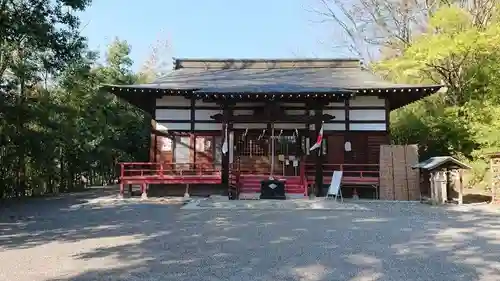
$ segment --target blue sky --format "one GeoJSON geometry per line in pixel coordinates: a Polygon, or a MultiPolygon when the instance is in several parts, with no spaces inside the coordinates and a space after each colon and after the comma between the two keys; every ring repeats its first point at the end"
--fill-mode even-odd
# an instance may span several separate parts
{"type": "Polygon", "coordinates": [[[316,0],[154,0],[93,0],[93,4],[82,16],[83,34],[89,38],[90,48],[103,52],[115,36],[128,41],[132,46],[132,56],[136,69],[151,55],[151,47],[155,42],[168,40],[170,45],[169,57],[188,58],[283,58],[306,57],[353,57],[349,52],[335,46],[335,40],[339,38],[338,34],[334,34],[333,27],[319,22],[318,15],[311,11],[316,0]]]}

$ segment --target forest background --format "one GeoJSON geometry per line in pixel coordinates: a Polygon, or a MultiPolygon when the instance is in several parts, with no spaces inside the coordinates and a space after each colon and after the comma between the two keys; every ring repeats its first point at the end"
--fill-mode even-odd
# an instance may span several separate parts
{"type": "MultiPolygon", "coordinates": [[[[131,48],[126,41],[116,39],[107,50],[105,63],[99,65],[97,53],[87,47],[86,39],[80,35],[80,22],[76,12],[84,10],[91,4],[91,0],[57,0],[51,1],[29,0],[0,0],[0,198],[33,196],[78,190],[82,188],[81,180],[84,176],[95,186],[111,181],[116,175],[116,163],[122,161],[147,161],[150,116],[111,95],[98,91],[101,84],[127,84],[151,82],[169,70],[171,57],[168,53],[170,42],[159,40],[152,48],[150,58],[137,73],[132,70],[133,61],[129,57],[131,48]]],[[[345,36],[345,44],[355,53],[364,59],[371,70],[395,82],[404,83],[436,83],[445,85],[446,90],[391,113],[391,137],[395,144],[419,143],[421,159],[438,155],[452,155],[470,164],[473,168],[467,179],[468,186],[484,189],[488,187],[488,168],[486,154],[500,150],[500,15],[498,1],[487,0],[453,1],[431,0],[317,0],[321,6],[313,11],[319,19],[333,23],[345,36]]]]}

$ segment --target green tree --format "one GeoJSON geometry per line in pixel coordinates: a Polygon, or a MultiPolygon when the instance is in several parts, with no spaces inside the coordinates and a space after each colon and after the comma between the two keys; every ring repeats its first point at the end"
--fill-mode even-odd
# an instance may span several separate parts
{"type": "MultiPolygon", "coordinates": [[[[15,168],[16,174],[15,188],[18,196],[24,195],[29,175],[25,174],[28,170],[27,163],[29,155],[28,149],[29,145],[27,136],[31,136],[33,129],[27,124],[32,121],[28,117],[33,117],[30,99],[43,95],[40,88],[47,84],[50,76],[58,73],[71,61],[80,56],[82,50],[85,46],[85,39],[78,34],[79,20],[71,12],[82,10],[91,2],[86,0],[64,0],[48,1],[22,0],[18,1],[2,0],[0,4],[0,84],[5,92],[13,99],[13,105],[5,113],[6,123],[14,124],[15,132],[9,141],[14,144],[9,147],[15,150],[17,164],[15,168]]],[[[12,151],[7,151],[6,154],[11,155],[12,151]]]]}
{"type": "Polygon", "coordinates": [[[75,190],[81,187],[81,176],[88,178],[95,184],[102,184],[115,176],[116,161],[144,160],[148,150],[148,117],[144,113],[111,95],[99,92],[99,86],[104,83],[119,84],[135,83],[139,77],[131,71],[130,46],[124,41],[116,40],[110,45],[104,65],[97,65],[97,55],[86,48],[85,39],[78,34],[79,20],[73,11],[82,11],[91,1],[79,0],[18,0],[0,0],[0,179],[0,197],[27,196],[75,190]]]}
{"type": "Polygon", "coordinates": [[[391,132],[395,141],[401,143],[412,141],[421,144],[421,155],[425,157],[439,155],[454,155],[470,161],[475,168],[472,182],[479,182],[484,178],[486,165],[483,159],[485,153],[500,149],[500,94],[500,45],[500,26],[499,17],[495,15],[489,18],[487,22],[477,23],[477,17],[467,10],[451,5],[445,5],[435,11],[434,15],[429,20],[429,29],[413,41],[411,46],[406,49],[401,56],[379,62],[373,65],[375,70],[398,82],[421,83],[427,82],[442,83],[446,86],[446,91],[391,113],[391,132]]]}

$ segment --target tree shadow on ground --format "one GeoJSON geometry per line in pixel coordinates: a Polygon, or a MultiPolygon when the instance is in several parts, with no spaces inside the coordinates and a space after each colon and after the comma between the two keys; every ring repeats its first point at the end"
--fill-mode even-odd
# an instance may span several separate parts
{"type": "MultiPolygon", "coordinates": [[[[181,210],[179,206],[152,204],[121,204],[109,206],[72,208],[61,203],[44,209],[24,210],[26,214],[39,210],[30,221],[9,222],[1,217],[0,256],[13,258],[21,248],[25,251],[24,255],[35,253],[36,249],[49,245],[52,252],[67,264],[72,264],[73,269],[61,273],[49,263],[42,269],[51,273],[31,280],[70,281],[103,280],[337,280],[500,280],[500,238],[495,237],[500,228],[496,214],[485,209],[465,210],[458,207],[448,208],[430,207],[426,205],[390,204],[367,204],[369,211],[281,210],[181,210]]],[[[14,279],[22,281],[26,275],[20,275],[14,279]]]]}
{"type": "Polygon", "coordinates": [[[467,194],[463,196],[463,200],[464,204],[479,203],[490,202],[492,201],[492,197],[491,195],[479,194],[467,194]]]}

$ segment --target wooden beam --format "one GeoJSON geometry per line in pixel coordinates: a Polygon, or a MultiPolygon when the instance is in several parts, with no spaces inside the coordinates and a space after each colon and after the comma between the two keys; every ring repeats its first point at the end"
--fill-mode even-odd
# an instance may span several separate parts
{"type": "Polygon", "coordinates": [[[215,96],[216,95],[211,95],[202,98],[203,102],[222,102],[226,101],[235,102],[276,102],[307,102],[312,99],[318,102],[327,104],[331,102],[341,102],[346,99],[351,97],[348,95],[341,96],[335,95],[326,95],[325,97],[321,96],[314,97],[314,95],[309,96],[305,95],[299,97],[293,94],[289,95],[290,94],[283,95],[283,97],[280,95],[275,95],[275,98],[272,98],[272,95],[260,94],[249,94],[251,95],[243,94],[236,94],[232,97],[222,94],[215,96]]]}
{"type": "MultiPolygon", "coordinates": [[[[285,122],[309,123],[314,123],[319,120],[316,116],[302,115],[284,115],[271,118],[271,116],[264,117],[255,115],[237,115],[233,116],[228,120],[226,120],[223,114],[216,114],[211,116],[211,118],[218,122],[224,122],[228,121],[230,122],[247,123],[251,123],[256,121],[267,122],[273,122],[280,121],[285,122]]],[[[319,119],[320,123],[322,121],[326,122],[330,121],[336,117],[329,114],[321,114],[319,119]]]]}

